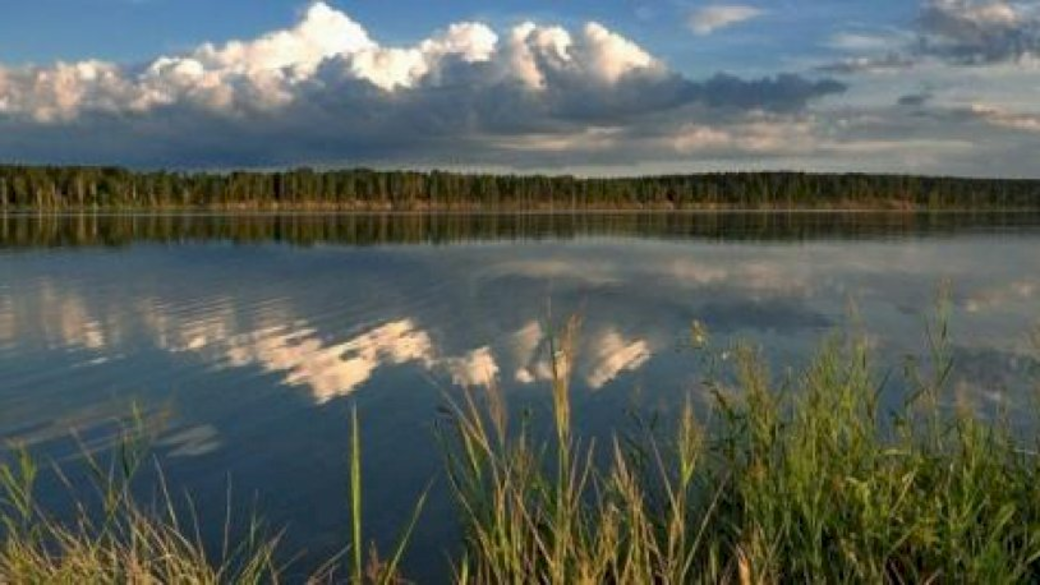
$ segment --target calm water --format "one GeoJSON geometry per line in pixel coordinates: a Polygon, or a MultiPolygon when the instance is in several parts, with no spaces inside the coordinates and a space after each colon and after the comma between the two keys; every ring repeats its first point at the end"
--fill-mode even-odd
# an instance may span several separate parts
{"type": "MultiPolygon", "coordinates": [[[[355,403],[364,422],[367,527],[385,544],[406,520],[417,495],[440,467],[431,432],[445,393],[462,385],[480,388],[496,377],[513,403],[545,409],[547,322],[580,312],[584,319],[579,360],[574,369],[577,417],[587,430],[602,433],[623,424],[630,409],[665,409],[697,389],[699,361],[682,347],[691,321],[702,320],[719,340],[754,340],[777,364],[798,364],[828,332],[848,324],[851,305],[886,362],[898,370],[901,356],[923,348],[924,323],[941,281],[953,283],[956,389],[983,410],[1007,404],[1016,417],[1029,406],[1028,379],[1037,362],[1028,337],[1040,319],[1040,217],[1027,215],[711,214],[706,215],[462,216],[142,216],[0,217],[0,439],[23,441],[40,453],[74,465],[78,448],[68,435],[76,430],[90,448],[105,449],[116,420],[137,402],[160,432],[156,453],[177,490],[190,490],[203,518],[222,519],[229,477],[237,511],[257,506],[274,526],[288,528],[287,551],[308,550],[298,567],[335,552],[347,541],[347,414],[355,403]]],[[[455,529],[442,482],[437,485],[408,562],[413,575],[441,575],[455,529]]]]}

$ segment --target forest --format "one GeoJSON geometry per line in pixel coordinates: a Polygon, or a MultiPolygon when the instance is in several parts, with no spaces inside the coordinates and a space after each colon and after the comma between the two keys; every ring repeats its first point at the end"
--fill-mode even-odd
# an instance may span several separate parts
{"type": "Polygon", "coordinates": [[[307,168],[267,172],[195,172],[135,171],[113,167],[0,166],[0,210],[272,210],[388,211],[579,210],[871,209],[911,210],[986,209],[1034,209],[1040,207],[1040,180],[977,179],[899,175],[845,174],[816,174],[787,172],[715,173],[617,178],[586,178],[571,176],[468,174],[438,171],[316,170],[307,168]]]}

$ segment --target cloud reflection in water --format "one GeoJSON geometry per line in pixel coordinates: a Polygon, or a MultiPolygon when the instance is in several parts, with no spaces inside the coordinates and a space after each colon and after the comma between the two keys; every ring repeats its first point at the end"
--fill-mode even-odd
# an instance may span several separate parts
{"type": "Polygon", "coordinates": [[[337,397],[349,395],[370,379],[378,368],[385,365],[399,365],[414,361],[427,368],[434,364],[434,349],[429,334],[418,329],[411,319],[401,319],[370,330],[344,343],[327,346],[317,336],[317,331],[309,329],[284,333],[261,332],[230,338],[227,353],[228,364],[238,367],[258,364],[268,371],[287,372],[284,382],[294,386],[308,386],[317,404],[323,404],[337,397]]]}

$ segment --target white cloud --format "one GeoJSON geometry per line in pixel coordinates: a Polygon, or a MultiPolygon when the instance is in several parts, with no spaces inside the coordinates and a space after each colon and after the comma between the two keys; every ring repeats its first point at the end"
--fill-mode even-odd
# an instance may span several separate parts
{"type": "Polygon", "coordinates": [[[434,362],[434,352],[432,340],[426,332],[418,329],[412,320],[403,319],[377,327],[341,344],[326,345],[310,330],[291,331],[286,333],[262,331],[233,338],[228,341],[227,358],[229,364],[236,367],[258,364],[268,371],[286,372],[285,384],[309,387],[316,402],[321,405],[335,398],[352,394],[371,378],[382,365],[396,365],[415,362],[431,367],[434,362]]]}
{"type": "Polygon", "coordinates": [[[603,81],[610,83],[616,82],[629,72],[653,69],[657,64],[653,57],[635,43],[609,30],[597,23],[590,23],[585,26],[583,42],[578,49],[580,57],[580,61],[590,74],[603,81]]]}
{"type": "Polygon", "coordinates": [[[162,349],[176,353],[183,352],[219,351],[215,346],[232,336],[239,329],[234,309],[235,303],[231,298],[222,297],[213,300],[207,311],[197,318],[184,322],[171,320],[169,313],[159,310],[153,303],[144,303],[142,307],[145,320],[155,333],[157,345],[162,349]]]}
{"type": "Polygon", "coordinates": [[[632,71],[661,69],[661,65],[643,48],[596,23],[588,23],[577,38],[559,27],[543,27],[527,22],[510,31],[508,43],[500,44],[498,34],[482,23],[460,22],[412,47],[385,47],[373,40],[362,26],[343,13],[320,1],[311,6],[296,26],[246,41],[234,40],[221,45],[207,43],[183,55],[158,57],[140,72],[111,63],[93,61],[18,69],[0,69],[0,113],[12,116],[27,116],[39,122],[67,121],[86,111],[121,112],[144,112],[160,107],[187,103],[226,113],[251,108],[268,109],[286,105],[298,98],[305,86],[327,84],[326,74],[368,82],[386,92],[415,87],[422,83],[436,83],[441,66],[455,60],[468,64],[493,63],[490,74],[519,80],[531,87],[545,88],[547,76],[574,76],[613,85],[632,71]]]}
{"type": "Polygon", "coordinates": [[[905,42],[903,35],[885,34],[870,32],[854,32],[844,31],[833,34],[827,42],[827,46],[834,49],[853,52],[874,51],[886,51],[892,48],[894,42],[905,42]]]}
{"type": "Polygon", "coordinates": [[[674,134],[666,139],[677,153],[690,154],[701,152],[719,152],[782,153],[805,152],[813,150],[818,144],[811,121],[797,118],[769,116],[758,114],[751,119],[722,128],[700,123],[691,123],[680,126],[674,134]]]}
{"type": "MultiPolygon", "coordinates": [[[[342,343],[329,344],[320,337],[318,331],[300,323],[262,328],[235,336],[232,317],[225,314],[206,319],[201,329],[209,331],[224,331],[224,335],[217,339],[195,336],[201,327],[195,323],[184,324],[174,338],[188,341],[187,346],[179,349],[205,353],[215,361],[229,367],[259,366],[265,371],[282,373],[284,384],[307,388],[317,404],[323,404],[340,397],[348,396],[359,390],[383,367],[413,364],[427,371],[444,371],[451,377],[453,383],[462,386],[487,386],[493,383],[500,371],[490,347],[482,347],[458,357],[440,357],[431,336],[411,319],[399,319],[365,331],[342,343]]],[[[151,324],[160,339],[170,337],[168,322],[153,320],[151,324]]]]}
{"type": "Polygon", "coordinates": [[[645,340],[626,340],[617,330],[609,329],[594,339],[591,345],[591,354],[592,364],[591,369],[586,378],[586,382],[590,389],[596,390],[603,387],[624,372],[636,371],[648,362],[652,355],[651,348],[645,340]]]}
{"type": "MultiPolygon", "coordinates": [[[[135,66],[89,60],[48,66],[0,67],[0,157],[75,163],[199,167],[365,164],[559,166],[575,162],[603,164],[677,154],[659,141],[687,123],[734,135],[749,113],[801,111],[817,98],[844,92],[844,84],[787,74],[749,81],[723,73],[699,82],[677,73],[635,41],[594,21],[576,29],[530,22],[497,32],[481,22],[455,23],[410,46],[382,45],[359,23],[324,2],[316,2],[292,26],[250,39],[211,43],[135,66]]],[[[752,145],[756,155],[763,151],[751,140],[729,140],[727,153],[752,145]]],[[[705,152],[690,148],[679,155],[705,152]]]]}
{"type": "MultiPolygon", "coordinates": [[[[586,347],[577,353],[584,362],[580,367],[584,374],[584,381],[590,390],[599,390],[624,372],[637,370],[647,363],[652,355],[650,343],[641,339],[626,339],[615,327],[608,327],[599,334],[584,339],[586,347]]],[[[546,332],[538,322],[532,321],[510,337],[513,350],[513,357],[517,366],[514,377],[516,382],[526,385],[552,381],[554,377],[553,368],[549,354],[549,342],[546,332]]],[[[560,376],[569,376],[576,364],[567,363],[564,351],[556,354],[556,368],[560,376]]]]}
{"type": "Polygon", "coordinates": [[[455,385],[466,388],[482,386],[487,387],[493,385],[499,373],[499,368],[490,347],[482,347],[458,358],[448,358],[442,362],[450,374],[455,385]]]}
{"type": "Polygon", "coordinates": [[[511,336],[510,341],[514,362],[516,366],[514,380],[520,384],[529,385],[538,382],[550,382],[555,378],[552,359],[556,361],[556,373],[562,377],[570,376],[571,364],[567,362],[565,352],[559,352],[550,360],[550,349],[552,345],[548,333],[538,321],[532,321],[511,336]]]}
{"type": "Polygon", "coordinates": [[[523,384],[532,384],[537,378],[536,370],[539,369],[534,364],[539,349],[543,343],[545,335],[541,324],[536,321],[531,321],[512,336],[511,343],[514,361],[518,366],[514,376],[516,381],[523,384]]]}
{"type": "Polygon", "coordinates": [[[49,346],[53,348],[62,348],[75,347],[87,350],[101,351],[108,347],[109,341],[104,325],[98,317],[94,315],[80,295],[66,293],[49,281],[44,281],[39,292],[39,307],[41,328],[49,346]]]}
{"type": "Polygon", "coordinates": [[[45,123],[71,120],[76,117],[87,103],[95,110],[110,111],[132,106],[136,98],[134,88],[127,83],[120,68],[113,64],[91,60],[72,64],[60,62],[50,67],[13,70],[5,70],[0,65],[0,115],[17,116],[27,116],[35,121],[45,123]]]}
{"type": "Polygon", "coordinates": [[[702,8],[696,11],[690,16],[689,25],[693,32],[701,36],[706,36],[725,28],[760,17],[766,12],[761,9],[745,5],[715,5],[702,8]]]}
{"type": "Polygon", "coordinates": [[[549,67],[563,70],[574,60],[571,51],[574,43],[569,31],[557,26],[540,27],[530,21],[516,27],[511,30],[505,50],[505,63],[526,86],[539,89],[546,89],[546,82],[543,67],[549,67]]]}
{"type": "Polygon", "coordinates": [[[967,110],[970,115],[998,127],[1029,133],[1040,133],[1040,114],[1030,114],[1014,112],[1000,107],[984,104],[972,104],[967,110]]]}

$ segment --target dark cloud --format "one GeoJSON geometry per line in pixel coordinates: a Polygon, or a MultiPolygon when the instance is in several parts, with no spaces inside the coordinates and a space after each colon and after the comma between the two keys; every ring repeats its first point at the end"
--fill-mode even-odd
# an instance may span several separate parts
{"type": "Polygon", "coordinates": [[[928,103],[933,97],[930,92],[923,92],[919,93],[907,94],[900,97],[897,101],[897,105],[908,107],[921,107],[928,103]]]}
{"type": "Polygon", "coordinates": [[[779,112],[788,112],[803,109],[809,101],[829,95],[844,93],[847,89],[846,85],[833,79],[811,80],[799,75],[789,74],[781,74],[775,77],[746,81],[731,75],[721,73],[697,85],[694,94],[696,98],[713,107],[725,107],[747,109],[761,109],[779,112]]]}
{"type": "Polygon", "coordinates": [[[79,163],[216,168],[308,164],[381,164],[448,165],[487,164],[561,166],[579,161],[628,162],[661,152],[643,152],[623,137],[645,139],[689,123],[736,124],[753,111],[791,113],[804,109],[810,101],[846,90],[844,85],[830,79],[814,80],[790,74],[750,81],[722,73],[700,83],[675,74],[632,73],[609,86],[577,75],[548,77],[545,91],[532,91],[514,79],[491,76],[489,64],[456,62],[443,69],[437,79],[389,93],[364,80],[348,77],[334,60],[329,62],[299,92],[291,104],[272,110],[251,109],[229,114],[190,103],[169,105],[138,113],[83,112],[71,120],[42,123],[23,118],[0,118],[0,159],[33,162],[79,163]],[[564,139],[602,126],[617,132],[617,143],[606,149],[575,143],[568,154],[523,138],[564,139]]]}
{"type": "Polygon", "coordinates": [[[737,300],[710,302],[699,307],[699,313],[704,315],[703,319],[709,330],[716,333],[729,334],[745,330],[769,331],[787,335],[806,330],[823,330],[831,327],[835,324],[828,316],[809,308],[805,302],[795,299],[778,298],[766,300],[737,300]]]}
{"type": "Polygon", "coordinates": [[[912,38],[898,44],[896,48],[882,54],[869,54],[854,56],[818,67],[817,72],[835,75],[849,75],[900,70],[912,68],[925,58],[932,58],[956,65],[980,65],[1019,61],[1040,56],[1040,5],[1034,0],[1027,2],[1008,2],[1004,0],[922,0],[919,14],[913,25],[912,38]]]}
{"type": "Polygon", "coordinates": [[[935,56],[964,64],[981,64],[1016,60],[1040,54],[1040,21],[1035,12],[1026,9],[1022,4],[995,0],[928,0],[923,7],[918,23],[920,31],[919,50],[922,54],[935,56]]]}

